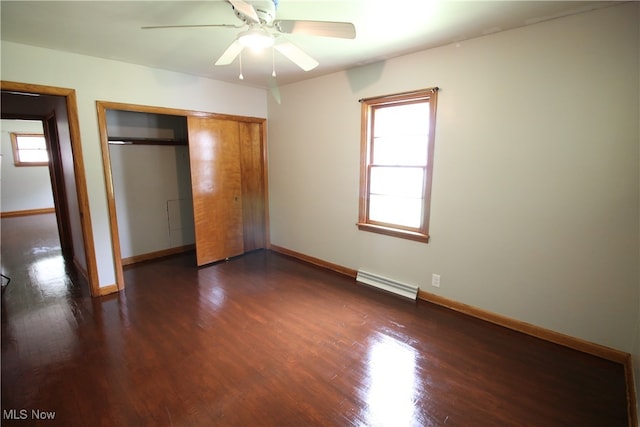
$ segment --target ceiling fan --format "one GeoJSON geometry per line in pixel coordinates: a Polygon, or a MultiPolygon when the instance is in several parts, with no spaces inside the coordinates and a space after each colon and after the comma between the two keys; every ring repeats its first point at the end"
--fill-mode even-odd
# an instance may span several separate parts
{"type": "MultiPolygon", "coordinates": [[[[279,37],[284,34],[320,36],[349,39],[354,39],[356,35],[355,27],[352,23],[344,22],[301,20],[275,20],[279,0],[225,0],[230,3],[237,18],[242,22],[237,25],[225,24],[179,25],[141,27],[145,29],[172,28],[220,27],[237,28],[249,27],[238,34],[236,39],[216,61],[214,65],[227,65],[232,63],[246,47],[259,50],[271,47],[282,54],[305,71],[311,70],[319,65],[317,61],[288,40],[279,37]]],[[[242,71],[240,76],[242,80],[242,71]]]]}

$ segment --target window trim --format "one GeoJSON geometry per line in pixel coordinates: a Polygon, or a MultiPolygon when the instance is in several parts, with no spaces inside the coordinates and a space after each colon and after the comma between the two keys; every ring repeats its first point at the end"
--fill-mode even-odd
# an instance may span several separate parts
{"type": "Polygon", "coordinates": [[[361,154],[360,175],[359,216],[357,226],[359,230],[372,232],[385,235],[427,243],[429,239],[429,227],[433,166],[433,159],[435,140],[435,132],[438,86],[421,90],[361,99],[361,154]],[[369,220],[369,199],[370,171],[372,163],[372,142],[373,110],[382,106],[389,106],[395,104],[409,104],[424,101],[429,103],[430,124],[428,138],[426,171],[423,192],[423,206],[422,225],[417,228],[404,227],[399,225],[381,223],[369,220]]]}
{"type": "MultiPolygon", "coordinates": [[[[40,137],[45,138],[45,135],[41,133],[31,133],[11,132],[10,135],[13,155],[14,165],[18,167],[39,166],[49,166],[49,161],[43,162],[29,162],[21,161],[20,158],[18,144],[18,137],[40,137]]],[[[49,157],[49,153],[47,148],[46,139],[45,140],[45,150],[47,153],[47,157],[49,157]]]]}

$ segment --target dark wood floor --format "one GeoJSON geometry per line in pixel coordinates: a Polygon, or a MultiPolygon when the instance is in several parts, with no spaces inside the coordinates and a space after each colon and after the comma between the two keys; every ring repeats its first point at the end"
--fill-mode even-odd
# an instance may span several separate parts
{"type": "Polygon", "coordinates": [[[256,252],[219,264],[197,270],[193,253],[138,265],[125,271],[127,290],[119,295],[91,300],[85,285],[70,277],[57,245],[52,215],[2,219],[2,269],[12,280],[2,297],[2,425],[29,425],[55,412],[55,419],[41,425],[83,426],[487,426],[627,426],[624,371],[621,365],[570,350],[423,302],[414,303],[354,284],[352,280],[267,251],[256,252]]]}

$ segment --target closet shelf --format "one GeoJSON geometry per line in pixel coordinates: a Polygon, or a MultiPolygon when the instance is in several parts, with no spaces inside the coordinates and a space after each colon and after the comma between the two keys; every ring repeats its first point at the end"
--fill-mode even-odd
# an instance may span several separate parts
{"type": "Polygon", "coordinates": [[[108,139],[109,144],[120,145],[187,145],[187,139],[160,138],[151,138],[129,137],[120,137],[110,136],[108,139]]]}

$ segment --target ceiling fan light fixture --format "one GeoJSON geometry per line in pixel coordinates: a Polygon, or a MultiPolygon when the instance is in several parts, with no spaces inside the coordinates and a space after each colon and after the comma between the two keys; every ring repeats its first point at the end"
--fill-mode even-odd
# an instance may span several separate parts
{"type": "Polygon", "coordinates": [[[272,35],[265,30],[261,28],[255,28],[250,28],[250,29],[239,34],[238,38],[238,42],[245,47],[247,47],[257,51],[273,46],[274,44],[274,39],[272,35]]]}

